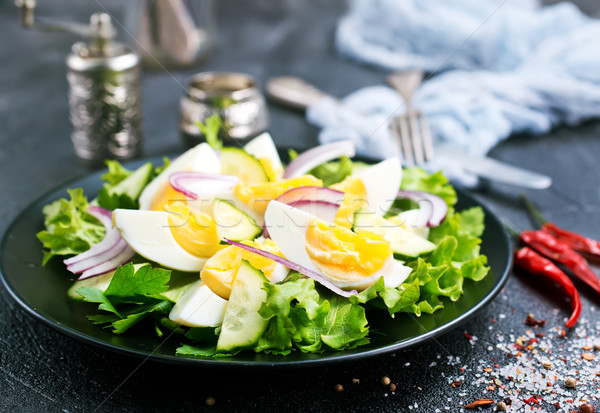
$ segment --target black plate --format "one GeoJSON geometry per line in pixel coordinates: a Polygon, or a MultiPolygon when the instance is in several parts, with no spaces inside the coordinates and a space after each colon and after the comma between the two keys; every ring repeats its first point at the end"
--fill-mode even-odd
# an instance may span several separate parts
{"type": "MultiPolygon", "coordinates": [[[[463,296],[456,302],[445,301],[445,308],[432,315],[425,314],[418,318],[407,314],[399,314],[393,319],[384,312],[370,312],[368,318],[372,328],[386,335],[372,334],[370,344],[351,351],[317,354],[305,354],[298,351],[286,357],[247,352],[227,359],[201,359],[183,358],[175,355],[175,350],[180,344],[179,337],[172,337],[164,342],[148,331],[130,331],[123,335],[115,335],[88,322],[85,316],[94,312],[94,305],[69,300],[66,293],[71,283],[61,259],[54,259],[45,267],[41,267],[42,247],[35,234],[43,228],[42,207],[50,202],[67,196],[66,188],[82,187],[87,195],[96,194],[101,185],[100,176],[102,172],[97,172],[59,187],[36,201],[21,213],[6,232],[1,245],[0,266],[2,281],[14,299],[28,312],[36,318],[59,331],[82,341],[127,354],[165,362],[192,365],[229,367],[244,366],[262,367],[269,366],[303,366],[348,361],[394,351],[421,343],[447,332],[473,316],[496,296],[507,281],[512,263],[512,251],[508,236],[499,220],[483,205],[486,215],[482,246],[482,253],[487,255],[491,271],[485,279],[477,283],[465,279],[463,296]]],[[[481,204],[465,191],[457,189],[459,200],[457,206],[458,210],[481,204]]],[[[141,163],[137,162],[127,166],[134,167],[141,163]]],[[[160,164],[161,159],[150,159],[160,164]]]]}

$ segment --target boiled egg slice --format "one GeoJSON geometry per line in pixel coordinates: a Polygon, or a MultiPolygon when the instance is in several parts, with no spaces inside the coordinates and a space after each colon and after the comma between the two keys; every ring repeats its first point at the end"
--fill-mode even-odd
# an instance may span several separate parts
{"type": "Polygon", "coordinates": [[[386,287],[396,288],[410,275],[411,269],[395,260],[388,241],[375,234],[357,234],[348,229],[338,225],[327,223],[306,212],[276,201],[270,201],[265,214],[265,220],[270,236],[286,259],[320,274],[337,286],[346,290],[365,290],[383,276],[386,287]]]}
{"type": "Polygon", "coordinates": [[[117,209],[113,212],[113,219],[116,227],[125,241],[140,255],[165,267],[181,271],[192,272],[200,271],[206,262],[208,258],[224,247],[219,241],[214,220],[209,215],[189,209],[184,203],[177,202],[169,205],[169,211],[149,211],[117,209]]]}
{"type": "Polygon", "coordinates": [[[218,326],[222,324],[227,307],[228,301],[213,293],[211,289],[201,281],[194,285],[180,298],[172,309],[169,315],[169,319],[184,326],[193,327],[205,327],[218,326]]]}
{"type": "Polygon", "coordinates": [[[284,169],[274,142],[271,136],[268,132],[264,132],[253,139],[244,146],[244,150],[248,153],[256,157],[261,163],[271,181],[274,181],[281,178],[283,173],[284,169]]]}
{"type": "Polygon", "coordinates": [[[169,176],[175,172],[186,171],[190,171],[212,173],[220,173],[221,168],[218,154],[206,143],[202,143],[185,152],[174,160],[154,179],[145,187],[139,198],[140,210],[147,210],[151,209],[160,210],[164,199],[177,199],[184,200],[185,196],[175,191],[169,184],[169,176]]]}
{"type": "Polygon", "coordinates": [[[362,208],[371,211],[378,215],[383,216],[390,208],[397,196],[400,186],[402,178],[402,170],[401,163],[398,157],[393,157],[379,163],[361,170],[361,171],[348,177],[341,182],[331,186],[331,188],[342,191],[345,195],[336,217],[336,223],[347,228],[351,228],[354,218],[354,214],[357,210],[362,208]]]}
{"type": "MultiPolygon", "coordinates": [[[[216,294],[225,299],[229,299],[232,286],[239,268],[244,260],[248,261],[253,267],[263,272],[264,276],[273,283],[280,282],[286,277],[289,272],[288,268],[270,259],[245,250],[236,246],[229,246],[224,249],[216,253],[213,257],[209,258],[200,274],[202,281],[216,294]]],[[[281,255],[275,243],[269,239],[262,241],[257,240],[244,243],[254,247],[277,255],[281,255]]]]}

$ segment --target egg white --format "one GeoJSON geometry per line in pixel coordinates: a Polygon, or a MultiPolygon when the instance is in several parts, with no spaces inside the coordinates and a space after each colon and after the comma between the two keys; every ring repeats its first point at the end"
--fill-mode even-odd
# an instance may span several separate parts
{"type": "Polygon", "coordinates": [[[188,171],[211,173],[220,173],[221,168],[219,156],[207,143],[202,143],[190,149],[175,159],[154,179],[144,188],[139,198],[140,210],[149,210],[153,200],[158,190],[169,180],[169,176],[175,172],[188,171]]]}
{"type": "Polygon", "coordinates": [[[368,207],[371,211],[381,216],[387,212],[396,198],[399,190],[402,178],[402,167],[399,157],[392,157],[359,171],[356,175],[362,182],[366,190],[368,207]]]}
{"type": "Polygon", "coordinates": [[[122,209],[116,209],[113,213],[113,219],[116,227],[127,244],[140,255],[165,267],[186,272],[196,272],[202,269],[207,259],[190,254],[173,237],[168,219],[169,213],[165,211],[146,211],[122,209]]]}
{"type": "MultiPolygon", "coordinates": [[[[275,243],[285,258],[310,270],[320,274],[329,280],[329,278],[318,269],[308,254],[305,246],[306,232],[315,216],[293,207],[277,201],[270,201],[265,214],[265,221],[270,237],[275,243]]],[[[390,254],[382,268],[371,276],[357,281],[342,282],[330,280],[341,289],[365,289],[382,277],[386,286],[394,288],[400,285],[410,274],[411,268],[404,266],[393,258],[393,254],[390,254]]]]}
{"type": "Polygon", "coordinates": [[[253,139],[244,146],[245,151],[259,159],[266,159],[270,160],[274,170],[279,171],[283,171],[283,166],[273,140],[270,134],[266,132],[264,132],[253,139]]]}
{"type": "Polygon", "coordinates": [[[200,281],[194,285],[180,298],[172,309],[169,315],[169,319],[184,326],[195,327],[217,326],[222,324],[227,306],[228,301],[213,293],[208,286],[200,281]]]}

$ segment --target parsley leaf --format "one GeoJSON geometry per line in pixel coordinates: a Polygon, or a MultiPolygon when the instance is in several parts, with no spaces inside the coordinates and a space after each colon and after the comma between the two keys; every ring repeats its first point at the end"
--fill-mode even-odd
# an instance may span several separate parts
{"type": "Polygon", "coordinates": [[[167,290],[171,272],[162,268],[157,268],[153,269],[149,264],[140,267],[136,272],[132,263],[130,263],[119,268],[115,273],[109,285],[104,294],[118,302],[129,302],[139,300],[139,296],[151,297],[167,290]]]}

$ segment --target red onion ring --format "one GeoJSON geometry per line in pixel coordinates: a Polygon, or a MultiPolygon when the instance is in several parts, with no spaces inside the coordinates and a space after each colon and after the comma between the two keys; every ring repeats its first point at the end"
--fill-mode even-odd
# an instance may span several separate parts
{"type": "Polygon", "coordinates": [[[94,245],[88,250],[80,254],[63,261],[67,266],[67,270],[75,274],[81,274],[79,280],[103,274],[115,269],[120,265],[130,260],[135,255],[135,251],[123,240],[119,232],[112,224],[112,211],[100,207],[90,206],[87,210],[88,213],[98,219],[106,228],[106,235],[100,242],[94,245]]]}
{"type": "Polygon", "coordinates": [[[344,198],[344,192],[325,187],[311,186],[304,186],[290,189],[278,197],[276,200],[289,205],[298,201],[325,201],[329,203],[333,203],[339,206],[342,202],[344,198]]]}
{"type": "Polygon", "coordinates": [[[419,191],[410,191],[400,190],[397,195],[397,198],[402,199],[409,199],[415,201],[419,204],[420,209],[423,209],[423,215],[424,217],[423,226],[427,225],[429,227],[436,227],[440,225],[447,215],[448,209],[447,203],[439,196],[425,192],[419,191]]]}
{"type": "Polygon", "coordinates": [[[318,146],[302,153],[288,165],[284,172],[283,177],[284,179],[302,176],[315,167],[331,160],[344,156],[353,157],[355,154],[355,144],[351,141],[348,140],[344,141],[339,141],[318,146]]]}
{"type": "Polygon", "coordinates": [[[169,182],[175,190],[192,199],[197,200],[200,196],[214,192],[216,183],[219,190],[231,188],[239,182],[239,178],[233,175],[217,174],[197,172],[177,172],[169,175],[169,182]],[[211,191],[194,190],[190,186],[190,184],[197,184],[200,183],[205,183],[208,188],[213,190],[211,191]]]}

